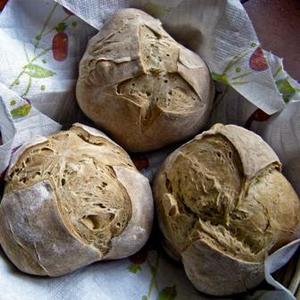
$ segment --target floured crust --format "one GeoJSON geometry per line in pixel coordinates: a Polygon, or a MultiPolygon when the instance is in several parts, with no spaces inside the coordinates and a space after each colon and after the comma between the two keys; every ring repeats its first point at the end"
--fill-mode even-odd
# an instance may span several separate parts
{"type": "Polygon", "coordinates": [[[152,228],[152,218],[148,217],[153,215],[153,205],[152,192],[147,178],[146,178],[141,174],[135,171],[126,168],[118,167],[113,167],[118,179],[127,190],[131,200],[132,212],[132,216],[130,222],[121,234],[113,238],[111,242],[111,248],[109,252],[105,257],[105,259],[115,259],[127,257],[138,251],[147,241],[152,228]]]}
{"type": "Polygon", "coordinates": [[[160,21],[137,9],[125,9],[119,11],[106,23],[98,34],[92,38],[80,63],[80,73],[76,90],[78,103],[84,112],[99,126],[110,132],[114,139],[130,151],[147,151],[156,149],[173,142],[178,141],[193,135],[205,124],[212,106],[213,93],[213,85],[208,69],[202,59],[197,55],[176,42],[173,38],[168,35],[162,27],[160,21]]]}
{"type": "Polygon", "coordinates": [[[186,274],[197,289],[205,293],[217,296],[222,295],[229,295],[233,293],[242,293],[256,286],[264,280],[264,267],[263,263],[247,262],[228,256],[215,248],[204,240],[198,239],[185,250],[182,254],[182,259],[186,274]]]}
{"type": "Polygon", "coordinates": [[[274,151],[257,135],[238,126],[217,124],[210,129],[179,148],[170,155],[164,163],[156,177],[154,185],[154,196],[156,201],[160,226],[164,235],[165,243],[172,255],[183,260],[187,274],[196,287],[207,293],[215,295],[224,295],[235,293],[257,284],[257,278],[262,279],[263,274],[252,279],[245,285],[240,281],[232,280],[232,276],[226,276],[228,269],[222,269],[223,258],[228,266],[232,265],[231,272],[243,277],[251,276],[253,266],[262,271],[263,261],[267,255],[279,247],[300,236],[300,203],[296,193],[280,171],[281,165],[274,151]],[[201,263],[193,262],[189,255],[196,256],[197,252],[205,244],[210,251],[199,252],[199,256],[210,253],[215,253],[215,259],[219,254],[220,266],[211,268],[211,274],[203,270],[209,268],[209,258],[202,257],[203,269],[201,263]],[[236,282],[241,286],[237,289],[236,282]],[[238,260],[236,264],[229,263],[238,260]],[[220,280],[223,275],[224,279],[220,280]]]}
{"type": "MultiPolygon", "coordinates": [[[[35,218],[41,223],[40,227],[48,228],[53,210],[53,206],[57,207],[60,220],[62,231],[61,236],[69,235],[85,248],[89,248],[94,254],[93,260],[89,260],[84,254],[82,265],[75,255],[70,268],[76,269],[93,261],[110,258],[114,259],[128,256],[139,250],[147,240],[150,233],[153,216],[153,202],[148,180],[137,171],[126,152],[102,133],[92,128],[76,123],[70,130],[60,132],[42,140],[29,144],[16,154],[14,161],[7,174],[7,181],[4,197],[0,209],[5,218],[2,223],[9,222],[13,231],[18,222],[14,215],[7,214],[5,203],[11,199],[15,199],[21,203],[28,201],[27,195],[31,195],[33,206],[39,202],[38,191],[42,182],[47,182],[47,189],[51,191],[50,204],[43,209],[43,214],[35,218]],[[121,239],[118,243],[113,242],[125,232],[138,238],[132,239],[130,247],[126,247],[126,241],[121,239]],[[147,208],[142,217],[138,212],[142,204],[147,208]],[[123,172],[127,175],[132,182],[128,183],[124,180],[123,172]],[[140,189],[141,193],[136,193],[136,189],[140,189]]],[[[55,267],[52,272],[47,269],[47,273],[38,268],[30,272],[34,274],[55,276],[63,274],[71,270],[56,262],[55,253],[50,250],[47,254],[55,267]]],[[[0,226],[5,233],[1,243],[7,244],[6,251],[10,257],[10,251],[14,251],[15,241],[8,239],[7,227],[2,227],[0,220],[0,226]]],[[[49,230],[49,238],[46,231],[42,246],[46,247],[54,241],[49,230]]],[[[59,250],[69,256],[68,241],[59,250]]],[[[34,223],[27,224],[28,230],[39,232],[41,228],[35,228],[34,223]]],[[[12,259],[16,265],[20,264],[17,254],[12,259]]],[[[39,264],[35,260],[37,256],[33,256],[31,264],[39,264]]],[[[35,214],[34,210],[29,209],[27,214],[35,214]]],[[[19,252],[20,260],[24,259],[19,252]]],[[[31,240],[26,242],[31,244],[31,240]]],[[[26,271],[23,266],[22,270],[26,271]]]]}
{"type": "Polygon", "coordinates": [[[29,187],[5,194],[1,203],[0,214],[0,241],[3,249],[11,261],[22,271],[30,274],[39,275],[57,276],[74,271],[76,269],[89,264],[102,258],[98,250],[83,243],[71,234],[68,229],[62,221],[60,212],[58,208],[55,193],[48,181],[41,181],[29,187]]]}

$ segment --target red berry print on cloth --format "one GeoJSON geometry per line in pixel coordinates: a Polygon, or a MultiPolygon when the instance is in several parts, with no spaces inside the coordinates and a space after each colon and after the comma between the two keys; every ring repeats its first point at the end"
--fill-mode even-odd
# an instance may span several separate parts
{"type": "Polygon", "coordinates": [[[149,161],[147,157],[143,156],[137,156],[132,158],[134,164],[139,171],[145,169],[149,167],[149,161]]]}
{"type": "Polygon", "coordinates": [[[62,61],[66,59],[68,54],[68,37],[66,33],[64,32],[66,28],[67,27],[65,23],[60,23],[56,26],[56,30],[57,32],[53,38],[52,43],[52,48],[53,58],[57,61],[62,61]]]}
{"type": "Polygon", "coordinates": [[[253,121],[258,121],[260,122],[268,120],[271,116],[266,113],[260,109],[258,109],[250,116],[245,125],[245,128],[250,128],[253,121]]]}
{"type": "Polygon", "coordinates": [[[9,0],[0,0],[0,12],[3,10],[8,1],[9,0]]]}
{"type": "Polygon", "coordinates": [[[264,54],[262,48],[258,47],[253,53],[250,57],[249,64],[250,68],[255,71],[264,71],[268,69],[268,66],[266,58],[265,59],[264,54]]]}

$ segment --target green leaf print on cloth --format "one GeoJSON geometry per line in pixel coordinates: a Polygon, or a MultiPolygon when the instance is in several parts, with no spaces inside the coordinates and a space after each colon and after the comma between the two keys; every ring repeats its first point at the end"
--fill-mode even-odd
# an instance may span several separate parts
{"type": "Polygon", "coordinates": [[[49,70],[35,64],[29,64],[24,67],[24,73],[25,73],[34,78],[45,78],[50,77],[56,74],[55,73],[55,72],[49,70]]]}
{"type": "Polygon", "coordinates": [[[282,95],[283,98],[286,103],[295,95],[296,91],[294,87],[290,84],[287,78],[283,79],[281,79],[276,81],[276,84],[279,91],[282,95]]]}
{"type": "Polygon", "coordinates": [[[171,286],[173,287],[167,287],[165,288],[160,292],[158,297],[157,300],[174,300],[176,298],[177,294],[176,290],[176,286],[171,286]]]}
{"type": "Polygon", "coordinates": [[[133,273],[139,273],[137,272],[141,271],[141,266],[138,264],[131,264],[128,268],[129,271],[133,273]]]}
{"type": "Polygon", "coordinates": [[[211,73],[212,77],[213,80],[221,82],[227,85],[228,83],[227,76],[224,74],[218,74],[214,72],[211,73]]]}
{"type": "MultiPolygon", "coordinates": [[[[38,33],[36,34],[32,43],[33,47],[33,53],[31,54],[27,51],[25,43],[23,46],[27,62],[21,69],[19,73],[9,86],[12,89],[27,80],[27,84],[22,87],[23,91],[19,92],[22,97],[27,96],[30,92],[33,83],[38,84],[35,80],[48,78],[57,74],[53,71],[39,65],[48,63],[45,58],[52,50],[55,60],[60,61],[67,59],[68,35],[65,31],[69,24],[67,22],[72,18],[72,14],[64,12],[66,15],[51,28],[49,24],[53,17],[55,12],[58,8],[63,9],[58,3],[54,3],[38,33]],[[46,43],[53,43],[50,47],[44,49],[39,45],[43,40],[46,43]],[[55,49],[52,47],[55,46],[55,49]]],[[[45,91],[46,89],[45,83],[39,86],[41,91],[45,91]]]]}
{"type": "Polygon", "coordinates": [[[27,103],[14,109],[10,111],[11,114],[13,118],[18,118],[23,117],[28,115],[31,110],[32,107],[31,106],[29,103],[27,103]]]}
{"type": "Polygon", "coordinates": [[[236,55],[231,58],[230,59],[221,74],[214,72],[211,73],[213,80],[220,82],[226,85],[239,85],[248,83],[247,77],[254,72],[259,72],[266,71],[269,67],[262,48],[255,43],[251,43],[249,48],[245,49],[236,55]],[[248,66],[243,65],[244,58],[249,56],[248,61],[248,66]],[[253,52],[253,47],[255,49],[253,52]],[[243,66],[239,65],[242,64],[243,66]]]}
{"type": "Polygon", "coordinates": [[[159,283],[157,277],[159,270],[160,255],[160,251],[158,250],[149,249],[149,243],[138,252],[130,257],[128,258],[131,263],[127,268],[129,272],[136,274],[136,276],[145,276],[145,271],[149,280],[148,290],[141,296],[141,300],[155,300],[153,299],[162,300],[174,300],[177,295],[176,286],[174,285],[168,286],[163,288],[159,287],[159,283]]]}
{"type": "Polygon", "coordinates": [[[9,102],[11,106],[13,106],[17,103],[15,99],[11,99],[9,102]]]}

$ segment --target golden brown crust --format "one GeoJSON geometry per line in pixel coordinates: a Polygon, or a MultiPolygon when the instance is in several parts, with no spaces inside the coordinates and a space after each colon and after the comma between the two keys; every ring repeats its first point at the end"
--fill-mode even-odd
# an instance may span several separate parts
{"type": "Polygon", "coordinates": [[[125,9],[117,12],[104,26],[99,33],[90,40],[88,47],[80,63],[80,73],[76,90],[78,103],[84,112],[99,126],[110,132],[114,139],[130,151],[142,151],[153,150],[196,134],[205,123],[207,119],[212,105],[213,87],[208,68],[199,56],[179,44],[166,33],[162,27],[160,21],[137,9],[125,9]]]}
{"type": "MultiPolygon", "coordinates": [[[[179,148],[170,155],[164,163],[156,177],[154,185],[154,197],[156,202],[160,226],[166,240],[166,245],[172,254],[182,258],[190,278],[197,288],[215,295],[222,295],[224,291],[222,282],[226,281],[226,294],[234,293],[245,289],[241,280],[239,289],[231,283],[232,279],[224,274],[221,266],[224,258],[230,267],[230,261],[238,260],[238,264],[232,264],[232,272],[243,272],[242,276],[251,275],[253,264],[259,271],[266,255],[279,247],[300,236],[300,203],[296,193],[280,171],[280,163],[274,151],[257,135],[238,126],[217,124],[210,129],[179,148]],[[220,267],[212,269],[211,275],[202,270],[209,268],[206,264],[201,268],[200,262],[197,269],[189,255],[195,256],[204,245],[212,250],[201,252],[200,256],[210,252],[220,256],[220,267]],[[213,272],[225,275],[224,279],[219,283],[220,276],[215,276],[213,272]],[[210,286],[205,282],[210,280],[210,286]]],[[[254,285],[258,282],[253,279],[253,283],[247,282],[247,287],[254,285]]],[[[255,278],[263,278],[262,275],[255,278]]]]}
{"type": "Polygon", "coordinates": [[[92,128],[76,123],[70,130],[61,132],[23,147],[21,151],[17,152],[12,165],[8,171],[5,193],[0,209],[3,218],[0,222],[1,240],[7,254],[20,269],[34,274],[56,276],[68,272],[93,261],[110,258],[115,259],[128,256],[139,250],[145,243],[150,233],[153,215],[153,206],[151,192],[148,180],[137,171],[126,152],[102,133],[92,128]],[[30,237],[30,231],[40,234],[43,240],[39,240],[40,245],[46,249],[53,243],[61,242],[57,249],[68,256],[74,251],[69,249],[70,239],[76,240],[79,248],[88,249],[84,255],[85,250],[79,251],[80,258],[72,253],[73,260],[64,266],[56,258],[56,254],[51,248],[47,253],[48,267],[39,268],[40,260],[45,260],[46,251],[39,255],[34,254],[36,246],[28,239],[21,237],[28,245],[30,257],[23,256],[16,244],[19,237],[16,233],[13,240],[10,234],[19,226],[16,215],[7,211],[12,203],[23,207],[28,200],[33,204],[25,211],[27,215],[22,216],[22,210],[18,213],[24,220],[24,225],[30,237]],[[130,248],[122,237],[126,233],[131,236],[130,248]],[[41,213],[35,217],[34,205],[41,205],[41,213]],[[42,190],[49,191],[44,202],[40,196],[42,190]],[[139,214],[141,207],[145,207],[144,214],[139,214]],[[30,219],[36,219],[38,226],[30,219]],[[124,172],[129,179],[124,180],[124,172]],[[26,263],[33,266],[27,268],[26,263]],[[58,242],[54,239],[58,235],[58,242]],[[91,259],[89,252],[93,254],[91,259]],[[140,193],[135,192],[139,189],[140,193]]]}

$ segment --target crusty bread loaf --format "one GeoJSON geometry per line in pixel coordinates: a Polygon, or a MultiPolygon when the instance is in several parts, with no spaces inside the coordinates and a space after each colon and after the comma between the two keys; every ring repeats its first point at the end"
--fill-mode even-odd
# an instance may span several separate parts
{"type": "Polygon", "coordinates": [[[214,295],[226,295],[242,292],[259,284],[264,278],[263,262],[266,256],[281,246],[300,236],[300,202],[291,185],[281,173],[281,165],[274,151],[256,134],[238,126],[217,124],[207,131],[199,135],[173,152],[164,163],[156,177],[154,185],[154,196],[157,207],[159,221],[165,240],[165,247],[172,256],[182,260],[187,275],[197,289],[203,292],[214,295]]]}
{"type": "Polygon", "coordinates": [[[7,255],[16,266],[21,270],[28,273],[39,275],[59,276],[96,261],[106,259],[115,259],[129,256],[139,250],[147,240],[151,230],[153,214],[153,204],[151,190],[148,180],[137,171],[126,152],[102,133],[92,128],[76,123],[70,130],[57,133],[47,138],[42,138],[22,147],[17,153],[7,174],[5,192],[0,208],[0,242],[7,255]]]}
{"type": "Polygon", "coordinates": [[[195,135],[207,120],[212,106],[213,88],[208,68],[199,56],[176,42],[162,27],[160,21],[137,9],[124,9],[117,12],[101,29],[99,33],[90,40],[85,53],[80,63],[79,76],[76,91],[78,103],[85,114],[99,126],[109,132],[116,141],[130,151],[149,151],[186,138],[195,135]]]}

